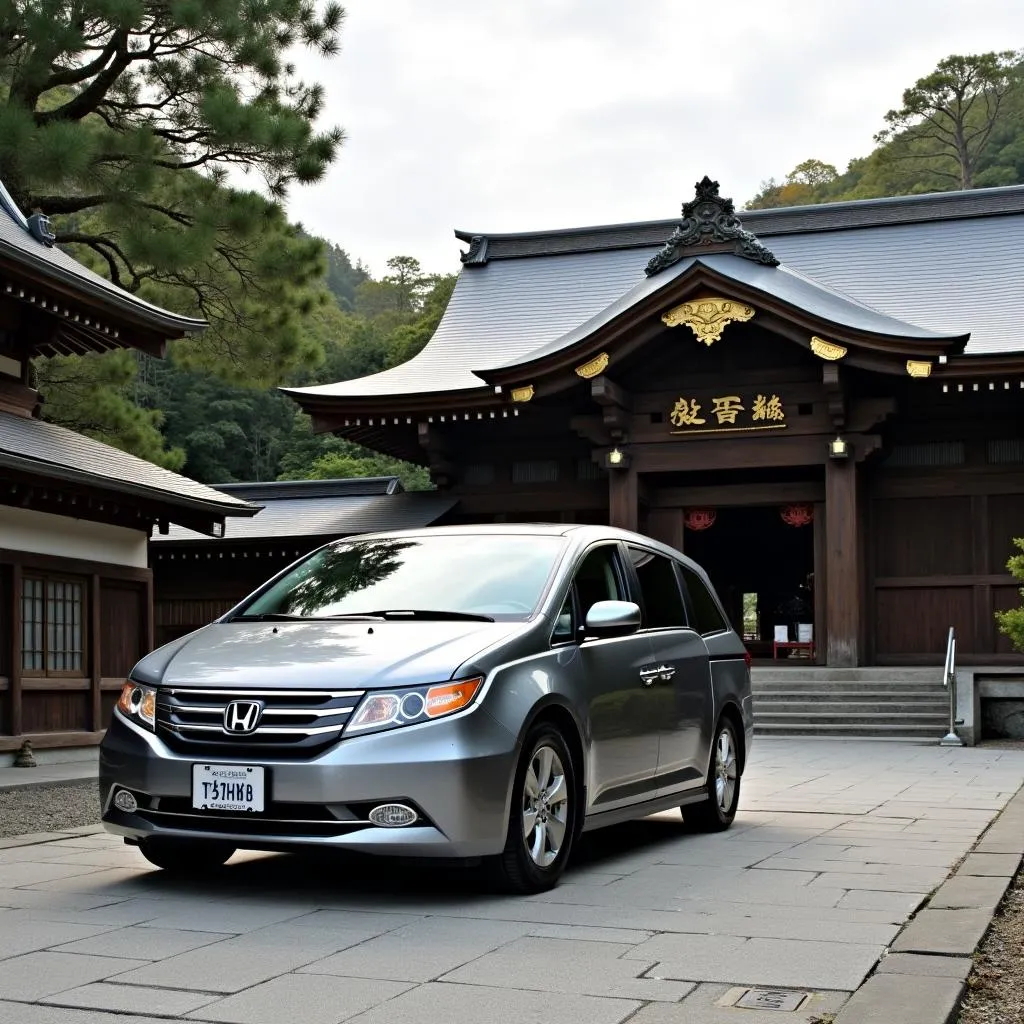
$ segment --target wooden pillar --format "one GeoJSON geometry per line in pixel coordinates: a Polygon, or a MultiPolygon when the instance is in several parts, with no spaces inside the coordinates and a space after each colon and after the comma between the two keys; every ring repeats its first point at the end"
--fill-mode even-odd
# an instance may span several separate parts
{"type": "Polygon", "coordinates": [[[90,578],[90,597],[88,607],[88,639],[90,690],[90,707],[89,718],[91,731],[99,731],[104,727],[102,719],[101,664],[101,584],[100,575],[93,573],[90,578]]]}
{"type": "Polygon", "coordinates": [[[814,506],[813,542],[814,546],[814,584],[813,591],[814,615],[815,665],[826,665],[828,628],[827,611],[827,559],[826,508],[824,502],[817,502],[814,506]]]}
{"type": "Polygon", "coordinates": [[[23,730],[22,685],[22,605],[23,575],[21,566],[16,564],[11,567],[11,593],[12,597],[11,624],[11,659],[9,685],[9,721],[11,734],[18,737],[23,730]]]}
{"type": "Polygon", "coordinates": [[[826,664],[831,667],[854,667],[860,663],[861,604],[860,597],[861,564],[859,536],[857,489],[857,463],[853,460],[830,460],[826,461],[826,495],[825,506],[826,546],[825,573],[827,634],[826,639],[826,664]]]}
{"type": "Polygon", "coordinates": [[[684,540],[683,510],[679,508],[652,508],[648,515],[648,532],[650,536],[682,552],[684,540]]]}
{"type": "Polygon", "coordinates": [[[609,471],[609,526],[635,531],[638,526],[638,507],[639,501],[638,478],[636,470],[632,468],[609,471]]]}

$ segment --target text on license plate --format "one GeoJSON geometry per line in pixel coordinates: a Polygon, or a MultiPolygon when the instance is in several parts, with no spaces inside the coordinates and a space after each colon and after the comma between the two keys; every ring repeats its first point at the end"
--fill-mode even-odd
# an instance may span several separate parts
{"type": "Polygon", "coordinates": [[[263,766],[255,766],[215,764],[193,764],[192,803],[194,809],[262,812],[264,808],[265,792],[264,780],[265,772],[263,766]]]}

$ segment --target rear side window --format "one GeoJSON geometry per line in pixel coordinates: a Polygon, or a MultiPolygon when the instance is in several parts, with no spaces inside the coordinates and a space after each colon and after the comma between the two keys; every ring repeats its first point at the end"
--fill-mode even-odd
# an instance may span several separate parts
{"type": "Polygon", "coordinates": [[[688,625],[684,603],[672,562],[668,558],[637,548],[629,547],[630,557],[637,574],[643,600],[646,628],[679,628],[688,625]]]}
{"type": "Polygon", "coordinates": [[[726,630],[728,627],[715,601],[707,587],[698,575],[685,565],[679,565],[689,596],[694,615],[694,627],[702,636],[726,630]]]}

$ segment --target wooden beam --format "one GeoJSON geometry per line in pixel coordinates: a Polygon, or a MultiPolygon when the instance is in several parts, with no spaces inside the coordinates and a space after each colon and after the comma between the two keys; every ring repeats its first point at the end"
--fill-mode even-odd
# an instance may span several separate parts
{"type": "Polygon", "coordinates": [[[87,648],[89,656],[90,726],[93,731],[102,729],[102,698],[101,691],[102,683],[101,660],[101,578],[97,572],[90,576],[88,616],[89,627],[88,631],[87,648]]]}
{"type": "Polygon", "coordinates": [[[683,487],[667,487],[652,490],[650,503],[653,509],[694,507],[699,506],[767,506],[794,503],[813,503],[823,501],[825,490],[823,481],[798,481],[790,483],[783,482],[775,483],[725,484],[713,486],[683,487]]]}
{"type": "Polygon", "coordinates": [[[859,637],[860,633],[860,574],[861,568],[859,523],[857,513],[857,493],[858,471],[856,462],[830,460],[826,465],[825,523],[827,548],[826,559],[826,614],[828,626],[826,641],[826,660],[829,667],[854,667],[860,663],[859,637]]]}
{"type": "Polygon", "coordinates": [[[22,602],[23,576],[21,564],[16,564],[11,566],[11,595],[12,599],[11,620],[11,661],[8,692],[10,732],[15,736],[21,735],[23,722],[22,707],[22,602]]]}
{"type": "Polygon", "coordinates": [[[609,472],[609,525],[623,529],[636,531],[638,527],[639,498],[638,489],[638,473],[634,467],[609,472]]]}

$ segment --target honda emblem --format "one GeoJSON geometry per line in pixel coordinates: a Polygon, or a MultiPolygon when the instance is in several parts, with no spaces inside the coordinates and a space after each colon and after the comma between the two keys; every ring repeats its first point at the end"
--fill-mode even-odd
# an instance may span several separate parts
{"type": "Polygon", "coordinates": [[[224,712],[223,727],[225,732],[237,734],[248,734],[255,731],[259,723],[263,710],[263,705],[256,701],[232,701],[226,707],[224,712]]]}

